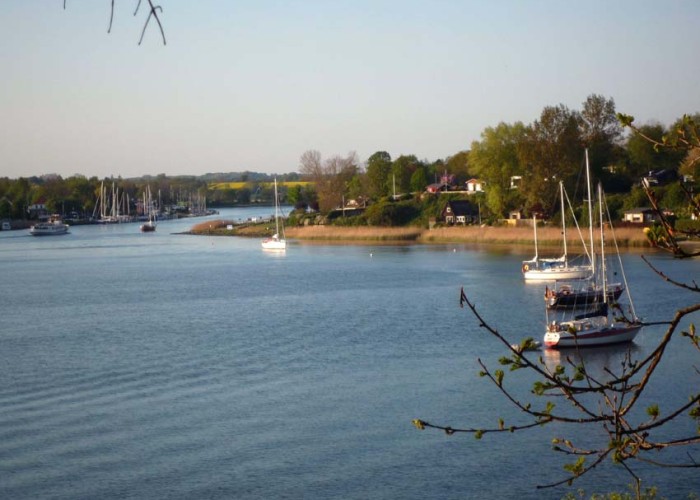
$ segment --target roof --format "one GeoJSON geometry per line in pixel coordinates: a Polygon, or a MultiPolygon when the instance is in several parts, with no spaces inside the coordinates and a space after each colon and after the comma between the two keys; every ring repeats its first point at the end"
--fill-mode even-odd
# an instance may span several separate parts
{"type": "Polygon", "coordinates": [[[474,204],[466,200],[450,200],[447,204],[451,209],[455,216],[460,216],[477,215],[477,210],[474,204]]]}
{"type": "Polygon", "coordinates": [[[636,207],[638,208],[634,208],[624,211],[624,214],[633,213],[639,213],[652,212],[653,210],[652,208],[648,207],[636,207]]]}

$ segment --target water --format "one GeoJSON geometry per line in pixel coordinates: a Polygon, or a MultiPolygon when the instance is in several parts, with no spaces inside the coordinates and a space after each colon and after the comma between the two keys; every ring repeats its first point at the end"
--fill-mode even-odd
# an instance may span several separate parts
{"type": "MultiPolygon", "coordinates": [[[[561,479],[564,459],[549,450],[554,434],[587,440],[581,430],[550,427],[519,435],[488,435],[479,441],[468,435],[446,436],[438,431],[418,431],[410,424],[413,417],[455,427],[494,426],[502,416],[508,425],[526,422],[478,372],[477,357],[494,369],[503,350],[457,302],[461,285],[483,314],[514,341],[526,336],[540,337],[544,319],[541,287],[522,284],[519,271],[522,250],[484,250],[461,245],[410,246],[291,244],[285,254],[263,252],[257,239],[176,235],[200,220],[161,221],[155,233],[141,235],[136,224],[74,227],[66,237],[34,238],[23,232],[0,232],[0,381],[0,497],[13,499],[164,498],[560,498],[567,489],[536,490],[535,486],[561,479]]],[[[693,295],[661,282],[634,253],[624,257],[639,312],[649,320],[668,319],[678,306],[692,304],[693,295]]],[[[697,390],[697,374],[677,369],[697,362],[697,355],[680,338],[672,344],[648,399],[671,405],[697,390]]],[[[700,489],[697,472],[641,468],[649,482],[671,499],[700,489]]],[[[592,491],[624,490],[630,481],[622,469],[608,465],[576,485],[592,491]]],[[[699,277],[700,262],[653,258],[671,276],[684,281],[699,277]]],[[[650,326],[636,339],[635,354],[646,354],[665,329],[650,326]]],[[[590,353],[591,365],[617,364],[625,350],[611,347],[590,353]]],[[[218,217],[235,218],[268,215],[269,208],[227,210],[218,217]]],[[[531,381],[524,374],[505,378],[526,399],[531,381]]],[[[550,353],[543,357],[549,365],[563,361],[550,353]]],[[[692,434],[695,427],[683,422],[678,427],[692,434]]]]}

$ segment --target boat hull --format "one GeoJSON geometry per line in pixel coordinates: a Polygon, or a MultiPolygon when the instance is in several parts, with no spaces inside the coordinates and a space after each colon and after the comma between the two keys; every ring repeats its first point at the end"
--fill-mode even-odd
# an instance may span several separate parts
{"type": "Polygon", "coordinates": [[[628,326],[616,326],[594,329],[589,331],[572,334],[566,331],[546,332],[543,342],[545,347],[552,348],[583,347],[607,345],[633,341],[641,329],[643,325],[630,325],[628,326]]]}
{"type": "Polygon", "coordinates": [[[30,235],[35,236],[46,236],[63,235],[68,233],[69,226],[64,224],[59,225],[43,226],[40,225],[32,226],[29,231],[30,235]]]}
{"type": "Polygon", "coordinates": [[[261,244],[263,249],[272,250],[286,250],[286,240],[280,239],[267,239],[263,240],[261,244]]]}
{"type": "Polygon", "coordinates": [[[585,279],[590,277],[591,273],[590,267],[581,268],[575,267],[568,267],[540,269],[525,269],[525,265],[523,271],[523,276],[526,281],[548,281],[571,280],[585,279]]]}
{"type": "MultiPolygon", "coordinates": [[[[603,303],[603,292],[601,289],[587,290],[572,290],[570,291],[566,290],[552,291],[549,295],[545,295],[546,304],[548,309],[570,309],[580,307],[584,307],[596,303],[603,303]]],[[[616,285],[608,290],[607,297],[608,302],[616,301],[621,295],[624,289],[621,285],[616,285]]]]}

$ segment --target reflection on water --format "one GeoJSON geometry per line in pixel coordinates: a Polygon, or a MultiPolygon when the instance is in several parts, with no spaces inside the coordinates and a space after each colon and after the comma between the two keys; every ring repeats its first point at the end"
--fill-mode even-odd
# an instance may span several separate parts
{"type": "Polygon", "coordinates": [[[583,364],[590,375],[598,380],[602,377],[608,377],[612,376],[604,369],[608,368],[615,374],[620,374],[625,366],[629,367],[629,362],[637,360],[646,353],[635,343],[623,343],[606,346],[587,347],[579,349],[575,348],[543,349],[543,358],[548,369],[553,370],[557,365],[568,366],[576,366],[583,364]]]}

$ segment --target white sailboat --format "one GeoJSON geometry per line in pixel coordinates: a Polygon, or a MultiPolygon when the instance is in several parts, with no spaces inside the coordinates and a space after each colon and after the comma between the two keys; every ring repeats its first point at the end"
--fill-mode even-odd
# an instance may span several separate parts
{"type": "Polygon", "coordinates": [[[154,232],[156,229],[156,225],[152,199],[151,195],[150,186],[147,186],[147,189],[144,193],[144,210],[148,210],[148,221],[140,226],[140,230],[143,232],[154,232]]]}
{"type": "Polygon", "coordinates": [[[556,258],[540,258],[538,252],[537,229],[537,218],[533,217],[534,236],[535,248],[535,255],[532,260],[523,261],[521,270],[526,281],[542,281],[573,280],[582,279],[590,277],[592,268],[590,264],[584,264],[574,265],[569,262],[567,247],[567,237],[566,233],[564,192],[563,183],[560,182],[561,213],[562,221],[563,245],[563,256],[556,258]]]}
{"type": "Polygon", "coordinates": [[[282,222],[281,220],[276,178],[275,177],[274,182],[275,212],[275,233],[272,237],[264,239],[261,243],[263,249],[272,250],[286,250],[286,240],[284,234],[283,220],[282,222]]]}
{"type": "MultiPolygon", "coordinates": [[[[602,187],[598,185],[598,198],[600,222],[600,268],[596,270],[596,257],[594,253],[592,214],[592,205],[590,193],[590,175],[587,167],[587,174],[589,197],[589,216],[591,224],[590,238],[593,273],[596,284],[602,291],[601,295],[602,301],[594,301],[588,311],[578,314],[570,313],[572,317],[568,318],[561,315],[556,316],[550,323],[550,312],[547,310],[547,326],[544,338],[544,346],[553,348],[597,346],[632,341],[640,331],[643,325],[636,315],[629,293],[621,261],[618,254],[619,265],[624,282],[624,286],[629,302],[629,319],[625,314],[620,304],[614,300],[610,300],[610,284],[607,278],[608,266],[606,260],[606,251],[604,234],[605,220],[603,207],[604,203],[602,187]]],[[[614,238],[614,231],[610,220],[609,226],[614,238]]]]}

